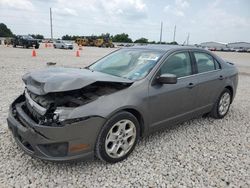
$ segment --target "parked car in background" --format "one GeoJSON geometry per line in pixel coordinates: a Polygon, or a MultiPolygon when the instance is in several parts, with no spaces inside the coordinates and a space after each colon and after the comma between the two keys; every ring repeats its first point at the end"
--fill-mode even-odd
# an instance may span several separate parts
{"type": "Polygon", "coordinates": [[[23,46],[21,47],[26,48],[35,47],[37,49],[39,48],[39,44],[38,40],[33,38],[32,36],[28,35],[16,35],[18,36],[14,37],[13,42],[13,46],[14,48],[18,46],[23,46]]]}
{"type": "Polygon", "coordinates": [[[53,44],[54,48],[65,49],[73,49],[73,44],[67,41],[60,40],[56,40],[53,44]]]}
{"type": "Polygon", "coordinates": [[[243,48],[239,48],[234,51],[238,52],[247,52],[247,49],[243,48]]]}
{"type": "Polygon", "coordinates": [[[209,47],[208,50],[212,51],[216,51],[216,48],[209,47]]]}
{"type": "Polygon", "coordinates": [[[231,52],[231,49],[227,47],[225,47],[220,50],[226,52],[231,52]]]}
{"type": "Polygon", "coordinates": [[[95,156],[104,161],[111,163],[122,161],[132,152],[139,138],[155,131],[208,113],[213,118],[220,119],[226,116],[236,93],[238,81],[238,70],[232,63],[224,61],[216,55],[206,50],[192,47],[178,46],[149,45],[125,48],[115,51],[85,68],[51,68],[28,73],[23,76],[25,91],[11,104],[7,121],[17,143],[25,152],[34,157],[54,161],[63,161],[94,158],[95,156]]]}

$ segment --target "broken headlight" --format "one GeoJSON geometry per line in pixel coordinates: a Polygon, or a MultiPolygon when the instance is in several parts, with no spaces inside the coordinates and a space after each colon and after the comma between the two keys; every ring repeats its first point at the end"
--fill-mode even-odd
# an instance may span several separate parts
{"type": "Polygon", "coordinates": [[[66,109],[59,108],[55,110],[54,113],[53,117],[53,121],[58,122],[62,125],[70,124],[82,121],[90,118],[90,116],[77,118],[69,119],[68,120],[68,116],[72,109],[66,109]]]}
{"type": "Polygon", "coordinates": [[[65,118],[66,120],[68,116],[72,110],[70,107],[70,109],[66,108],[57,108],[54,112],[53,119],[54,121],[58,121],[61,122],[65,120],[65,118]]]}
{"type": "Polygon", "coordinates": [[[71,119],[68,119],[61,122],[60,122],[62,125],[71,124],[82,121],[86,120],[90,118],[90,116],[85,117],[71,119]]]}

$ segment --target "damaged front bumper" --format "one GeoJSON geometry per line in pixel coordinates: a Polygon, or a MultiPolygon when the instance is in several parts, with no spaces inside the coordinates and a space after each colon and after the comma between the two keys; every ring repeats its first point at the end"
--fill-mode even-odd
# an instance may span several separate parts
{"type": "Polygon", "coordinates": [[[22,150],[31,156],[46,160],[53,161],[68,161],[80,159],[86,160],[87,159],[92,159],[94,156],[94,150],[96,139],[102,126],[105,122],[104,118],[97,116],[90,117],[84,120],[67,124],[63,126],[58,127],[46,126],[37,124],[34,120],[31,119],[23,109],[23,105],[25,105],[25,99],[24,95],[19,96],[10,107],[9,115],[7,119],[9,129],[11,130],[16,141],[22,150]]]}

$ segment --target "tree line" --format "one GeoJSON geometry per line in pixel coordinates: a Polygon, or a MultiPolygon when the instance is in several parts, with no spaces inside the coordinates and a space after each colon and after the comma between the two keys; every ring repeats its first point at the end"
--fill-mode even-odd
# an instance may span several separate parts
{"type": "MultiPolygon", "coordinates": [[[[112,40],[112,42],[129,43],[137,43],[154,44],[160,44],[160,42],[158,41],[150,41],[146,38],[142,37],[134,41],[130,38],[128,34],[124,33],[113,35],[111,35],[108,33],[104,34],[98,35],[85,36],[73,35],[74,36],[68,35],[66,35],[62,36],[62,40],[74,40],[74,41],[78,38],[83,38],[87,37],[94,38],[108,38],[112,40]]],[[[174,41],[175,42],[169,42],[171,43],[165,42],[161,42],[161,44],[175,44],[177,45],[178,43],[174,41]]]]}
{"type": "MultiPolygon", "coordinates": [[[[150,41],[146,38],[142,37],[134,41],[130,38],[128,34],[124,33],[113,35],[111,35],[108,33],[105,34],[97,35],[88,36],[88,37],[97,38],[106,38],[110,39],[114,42],[127,43],[136,43],[155,44],[159,44],[160,42],[158,41],[150,41]]],[[[15,37],[15,33],[14,35],[11,30],[3,23],[0,23],[0,37],[15,37]]],[[[72,35],[65,34],[67,35],[62,36],[62,40],[74,40],[74,41],[78,38],[83,38],[87,36],[72,35]]],[[[44,36],[40,34],[28,34],[31,35],[33,38],[38,39],[44,39],[44,36]]],[[[161,42],[162,45],[163,44],[178,44],[176,41],[168,43],[166,42],[161,42]]]]}

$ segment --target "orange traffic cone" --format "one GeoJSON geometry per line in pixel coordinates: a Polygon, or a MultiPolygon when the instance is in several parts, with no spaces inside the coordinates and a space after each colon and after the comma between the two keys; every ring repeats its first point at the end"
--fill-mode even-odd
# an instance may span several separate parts
{"type": "Polygon", "coordinates": [[[32,51],[32,57],[36,57],[36,52],[34,48],[32,51]]]}
{"type": "Polygon", "coordinates": [[[76,57],[80,57],[80,53],[78,49],[76,52],[76,57]]]}

